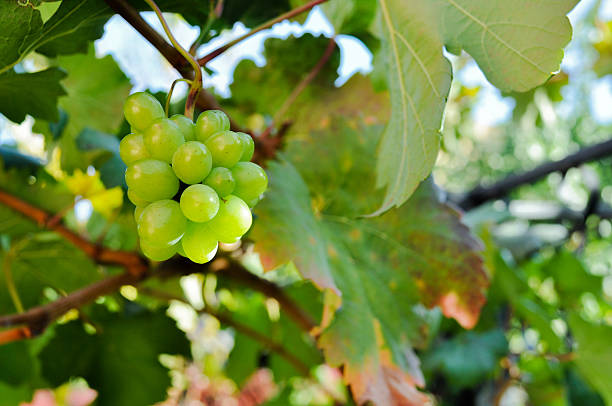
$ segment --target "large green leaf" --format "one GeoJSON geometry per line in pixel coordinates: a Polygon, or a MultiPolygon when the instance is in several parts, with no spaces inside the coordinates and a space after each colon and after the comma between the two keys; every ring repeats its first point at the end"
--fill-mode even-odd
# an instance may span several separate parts
{"type": "Polygon", "coordinates": [[[572,314],[569,319],[569,325],[573,336],[577,344],[575,363],[581,373],[586,379],[601,395],[604,399],[606,405],[612,405],[612,374],[612,348],[610,344],[612,341],[612,326],[606,325],[596,325],[585,321],[578,314],[572,314]]]}
{"type": "Polygon", "coordinates": [[[102,34],[104,23],[113,14],[103,0],[64,0],[50,19],[43,24],[40,12],[29,5],[21,6],[18,1],[4,1],[0,3],[0,36],[2,40],[0,44],[0,72],[4,72],[18,63],[31,52],[38,49],[42,52],[50,55],[65,54],[86,51],[88,42],[97,38],[102,34]]]}
{"type": "MultiPolygon", "coordinates": [[[[252,236],[265,267],[269,269],[290,260],[294,262],[301,273],[322,288],[329,288],[341,298],[341,306],[318,340],[326,354],[326,360],[335,365],[345,364],[344,372],[360,402],[370,399],[381,405],[423,400],[423,396],[413,385],[423,383],[411,346],[421,344],[428,314],[418,303],[424,303],[428,306],[439,305],[447,316],[455,318],[466,327],[474,326],[484,299],[484,290],[487,280],[478,251],[481,247],[461,223],[456,212],[438,201],[431,184],[425,184],[408,204],[377,219],[364,219],[355,217],[378,202],[367,190],[374,182],[372,170],[368,167],[380,128],[334,126],[330,131],[294,141],[286,153],[299,170],[286,161],[269,165],[270,188],[265,199],[256,208],[257,220],[252,236]],[[389,385],[396,379],[402,382],[401,388],[394,392],[389,385]]],[[[331,312],[335,308],[333,300],[327,304],[331,312]]]]}
{"type": "Polygon", "coordinates": [[[92,335],[86,333],[80,321],[74,321],[56,328],[55,337],[45,346],[40,355],[43,376],[53,385],[60,385],[71,377],[82,376],[99,394],[97,404],[101,406],[123,406],[148,405],[164,400],[170,383],[169,371],[160,364],[158,358],[161,353],[188,355],[190,346],[184,334],[177,328],[176,323],[161,312],[130,315],[108,314],[94,319],[99,333],[92,335]]]}
{"type": "Polygon", "coordinates": [[[11,71],[0,74],[0,93],[2,96],[0,99],[0,112],[13,122],[20,123],[24,120],[27,114],[49,121],[57,121],[59,117],[57,106],[58,97],[66,94],[59,81],[66,77],[66,73],[56,68],[51,68],[46,70],[34,73],[26,73],[18,74],[11,71]]]}
{"type": "Polygon", "coordinates": [[[392,114],[378,151],[377,186],[387,188],[383,204],[376,213],[381,213],[394,206],[398,206],[408,199],[421,181],[429,175],[437,157],[442,116],[450,85],[451,69],[442,52],[443,44],[455,53],[464,49],[473,56],[491,83],[505,91],[525,91],[542,83],[559,67],[564,48],[571,36],[571,27],[566,15],[578,0],[522,0],[509,2],[504,0],[423,0],[408,3],[403,0],[379,0],[379,20],[377,32],[383,44],[376,57],[379,72],[384,72],[388,88],[391,92],[392,114]]]}

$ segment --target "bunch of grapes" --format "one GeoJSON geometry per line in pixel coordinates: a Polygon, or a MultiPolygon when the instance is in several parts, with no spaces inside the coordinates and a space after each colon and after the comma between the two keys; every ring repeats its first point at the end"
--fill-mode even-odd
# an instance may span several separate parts
{"type": "Polygon", "coordinates": [[[213,110],[202,112],[195,123],[181,114],[166,118],[162,107],[156,99],[147,93],[139,92],[129,96],[124,106],[124,114],[133,131],[125,136],[120,143],[120,156],[128,167],[125,176],[128,189],[128,197],[136,207],[134,214],[137,222],[141,249],[146,256],[155,261],[165,260],[178,253],[197,263],[205,263],[211,260],[217,252],[218,242],[233,243],[239,240],[249,229],[252,223],[251,208],[256,204],[267,187],[268,179],[263,169],[255,163],[249,162],[254,152],[254,144],[250,135],[231,131],[228,117],[221,111],[213,110]]]}

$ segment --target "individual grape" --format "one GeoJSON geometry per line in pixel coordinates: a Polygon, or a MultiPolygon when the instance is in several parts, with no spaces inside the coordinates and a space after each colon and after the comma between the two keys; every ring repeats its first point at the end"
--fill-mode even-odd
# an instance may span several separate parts
{"type": "Polygon", "coordinates": [[[146,207],[147,206],[136,206],[135,210],[134,211],[134,217],[136,221],[137,222],[138,222],[142,214],[142,213],[146,207]]]}
{"type": "Polygon", "coordinates": [[[181,241],[185,255],[192,261],[201,264],[208,262],[215,256],[218,246],[218,242],[214,233],[212,232],[207,223],[189,223],[187,230],[181,241]]]}
{"type": "Polygon", "coordinates": [[[205,145],[197,141],[189,141],[179,147],[174,154],[172,160],[172,166],[175,173],[178,178],[185,183],[190,184],[198,183],[205,179],[210,172],[212,167],[212,158],[211,154],[205,145]]]}
{"type": "Polygon", "coordinates": [[[152,158],[164,161],[170,163],[174,153],[185,141],[179,126],[169,119],[163,118],[152,123],[144,132],[144,143],[152,158]]]}
{"type": "Polygon", "coordinates": [[[249,161],[252,159],[254,152],[254,142],[252,137],[248,134],[241,132],[234,133],[239,137],[243,146],[243,152],[240,158],[240,161],[249,161]]]}
{"type": "Polygon", "coordinates": [[[195,138],[201,142],[205,142],[209,137],[218,132],[228,130],[230,129],[230,124],[229,119],[225,113],[219,110],[207,110],[200,114],[196,121],[195,128],[195,138]]]}
{"type": "Polygon", "coordinates": [[[235,181],[233,177],[232,173],[229,169],[222,167],[217,167],[212,169],[209,175],[205,178],[204,183],[214,189],[220,197],[224,197],[232,193],[235,187],[235,181]]]}
{"type": "Polygon", "coordinates": [[[144,239],[140,239],[140,247],[145,256],[155,261],[164,261],[170,258],[176,254],[178,247],[182,244],[179,242],[173,245],[165,246],[161,246],[151,243],[144,239]]]}
{"type": "Polygon", "coordinates": [[[208,138],[205,143],[211,153],[213,166],[217,167],[218,166],[229,168],[235,165],[239,160],[243,153],[243,145],[236,133],[229,131],[223,131],[215,134],[208,138]]]}
{"type": "Polygon", "coordinates": [[[194,222],[206,222],[212,219],[217,213],[219,209],[220,203],[218,195],[210,186],[199,184],[189,186],[185,189],[180,198],[180,206],[183,213],[188,219],[194,222]]]}
{"type": "Polygon", "coordinates": [[[236,185],[234,190],[232,193],[246,202],[249,202],[258,197],[266,190],[268,183],[268,179],[264,170],[257,164],[250,162],[239,162],[231,169],[236,185]]]}
{"type": "Polygon", "coordinates": [[[259,204],[260,198],[258,197],[249,201],[246,201],[247,204],[251,209],[257,205],[258,202],[259,204]]]}
{"type": "Polygon", "coordinates": [[[170,199],[177,193],[179,186],[179,182],[172,169],[167,163],[158,160],[150,159],[146,159],[137,162],[128,167],[126,171],[125,178],[128,187],[136,195],[146,201],[151,202],[164,199],[170,199]]]}
{"type": "Polygon", "coordinates": [[[136,206],[141,206],[143,207],[149,204],[150,202],[142,198],[131,189],[128,189],[127,194],[129,200],[136,206]]]}
{"type": "Polygon", "coordinates": [[[174,244],[182,237],[186,229],[187,221],[182,212],[178,203],[172,200],[162,200],[152,203],[144,209],[138,222],[138,233],[141,238],[156,246],[166,246],[174,244]]]}
{"type": "Polygon", "coordinates": [[[144,142],[144,138],[142,134],[138,133],[134,133],[126,135],[121,141],[119,148],[120,157],[127,166],[139,160],[145,159],[150,157],[149,153],[145,146],[144,142]]]}
{"type": "Polygon", "coordinates": [[[185,116],[181,114],[176,114],[169,118],[180,128],[180,129],[185,141],[192,141],[196,140],[195,133],[195,124],[192,120],[185,116]]]}
{"type": "Polygon", "coordinates": [[[187,256],[182,245],[182,239],[180,242],[176,244],[177,252],[177,253],[183,257],[187,257],[187,256]]]}
{"type": "Polygon", "coordinates": [[[248,231],[252,223],[252,214],[247,204],[239,198],[233,195],[229,195],[221,202],[219,210],[216,216],[206,224],[213,230],[219,241],[226,243],[233,243],[248,231]]]}
{"type": "Polygon", "coordinates": [[[154,121],[165,116],[164,110],[159,102],[150,94],[143,92],[137,92],[128,97],[124,105],[124,114],[126,119],[131,126],[138,131],[143,131],[149,127],[154,121]]]}

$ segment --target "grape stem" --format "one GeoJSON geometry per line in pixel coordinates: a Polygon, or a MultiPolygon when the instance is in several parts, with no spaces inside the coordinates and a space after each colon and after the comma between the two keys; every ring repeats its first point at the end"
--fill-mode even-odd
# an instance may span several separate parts
{"type": "Polygon", "coordinates": [[[308,3],[287,12],[275,18],[264,23],[245,34],[212,51],[212,52],[197,60],[198,63],[203,66],[232,47],[257,33],[269,28],[278,23],[294,17],[307,11],[318,5],[327,1],[328,0],[313,0],[308,3]]]}
{"type": "Polygon", "coordinates": [[[191,84],[190,91],[189,91],[185,105],[185,116],[193,120],[196,101],[199,93],[202,88],[202,72],[197,60],[186,50],[180,45],[173,35],[167,23],[159,6],[152,0],[144,0],[153,10],[157,16],[169,40],[174,47],[185,59],[192,66],[194,73],[194,78],[191,84]]]}
{"type": "Polygon", "coordinates": [[[165,108],[165,115],[169,117],[169,108],[171,99],[174,89],[175,85],[179,82],[185,82],[189,84],[191,86],[193,82],[191,80],[183,78],[179,78],[179,79],[174,80],[170,88],[166,99],[165,108]]]}

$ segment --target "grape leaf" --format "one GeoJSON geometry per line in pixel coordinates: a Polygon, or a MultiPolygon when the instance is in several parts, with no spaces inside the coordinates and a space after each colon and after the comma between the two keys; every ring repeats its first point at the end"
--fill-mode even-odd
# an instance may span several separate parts
{"type": "Polygon", "coordinates": [[[58,58],[60,65],[69,73],[63,83],[68,95],[60,99],[60,105],[69,116],[68,121],[60,141],[62,149],[62,164],[65,170],[83,169],[89,165],[88,156],[79,151],[75,143],[76,137],[87,127],[104,133],[113,134],[117,131],[123,120],[123,103],[131,88],[129,81],[110,55],[99,59],[95,57],[94,48],[90,47],[89,53],[85,55],[77,54],[58,58]]]}
{"type": "Polygon", "coordinates": [[[392,115],[379,147],[377,166],[377,186],[387,189],[382,205],[374,214],[379,214],[406,201],[420,182],[428,176],[435,162],[439,147],[439,131],[451,78],[451,67],[442,54],[442,44],[456,52],[463,48],[473,56],[491,83],[505,91],[525,91],[542,83],[559,67],[564,48],[571,36],[571,27],[565,14],[576,4],[577,0],[552,1],[548,0],[521,0],[515,3],[502,0],[443,0],[411,2],[409,7],[403,0],[379,0],[379,15],[376,33],[381,38],[382,46],[376,57],[377,72],[384,72],[387,85],[391,92],[392,115]]]}
{"type": "Polygon", "coordinates": [[[146,405],[161,401],[165,398],[170,379],[168,372],[158,361],[159,354],[163,353],[187,355],[189,351],[189,344],[184,334],[176,327],[176,323],[162,312],[131,315],[107,314],[96,318],[95,322],[99,329],[97,334],[91,335],[86,333],[80,321],[74,321],[56,328],[56,334],[43,349],[40,355],[43,376],[53,385],[60,385],[73,376],[82,376],[99,394],[97,404],[101,406],[119,406],[146,405]]]}
{"type": "MultiPolygon", "coordinates": [[[[258,68],[252,60],[244,60],[239,63],[234,72],[233,84],[230,88],[233,96],[229,102],[237,106],[241,114],[246,115],[256,113],[274,115],[296,86],[323,55],[330,39],[323,37],[315,37],[311,34],[305,34],[298,38],[292,36],[284,40],[276,38],[268,38],[264,44],[264,55],[266,59],[266,65],[258,68]],[[262,88],[266,88],[266,92],[261,92],[262,88]]],[[[337,48],[331,59],[313,81],[299,97],[300,100],[307,99],[312,99],[324,89],[333,88],[333,82],[337,76],[336,70],[339,64],[340,55],[337,48]]]]}
{"type": "Polygon", "coordinates": [[[38,49],[42,52],[52,56],[76,52],[85,52],[89,42],[97,38],[102,34],[104,23],[113,14],[102,0],[64,0],[50,19],[43,24],[39,11],[29,6],[22,6],[16,1],[5,1],[0,4],[0,34],[2,40],[0,44],[0,73],[6,71],[18,63],[31,52],[38,49]]]}
{"type": "Polygon", "coordinates": [[[589,323],[584,320],[578,315],[574,313],[569,317],[569,325],[573,336],[577,344],[575,351],[576,356],[574,361],[579,371],[586,379],[601,395],[607,405],[612,404],[612,387],[609,382],[612,382],[612,348],[609,346],[612,341],[612,327],[605,325],[597,325],[589,323]]]}
{"type": "MultiPolygon", "coordinates": [[[[42,303],[45,299],[42,294],[45,287],[50,287],[59,292],[70,292],[93,282],[101,277],[96,266],[83,252],[54,233],[50,232],[43,232],[38,234],[28,235],[11,242],[9,249],[0,253],[0,261],[2,261],[5,272],[10,272],[21,301],[25,308],[33,307],[42,303]]],[[[4,314],[13,313],[17,310],[13,304],[4,274],[0,279],[0,313],[4,314]]]]}
{"type": "Polygon", "coordinates": [[[35,73],[24,73],[18,74],[11,71],[0,74],[0,93],[2,97],[0,101],[0,112],[13,122],[20,123],[24,120],[27,114],[49,121],[57,121],[59,117],[57,106],[58,97],[67,94],[59,82],[67,75],[56,67],[35,73]]]}
{"type": "Polygon", "coordinates": [[[334,127],[330,130],[291,142],[286,155],[297,167],[286,161],[271,163],[269,167],[270,187],[266,197],[254,210],[258,217],[251,235],[256,242],[255,247],[266,269],[271,269],[291,259],[305,278],[313,280],[320,288],[329,288],[341,296],[341,306],[319,338],[319,344],[324,349],[327,361],[335,365],[345,364],[344,372],[358,401],[373,400],[378,404],[400,404],[424,398],[413,386],[423,384],[411,346],[422,344],[428,313],[417,304],[421,302],[429,306],[439,305],[447,316],[453,317],[466,327],[474,326],[483,302],[487,278],[479,255],[480,245],[460,222],[457,212],[439,202],[431,185],[426,183],[409,203],[374,220],[354,217],[377,202],[376,196],[362,192],[375,182],[367,163],[371,161],[380,127],[334,127]],[[401,383],[399,393],[391,388],[396,379],[401,383]]]}

